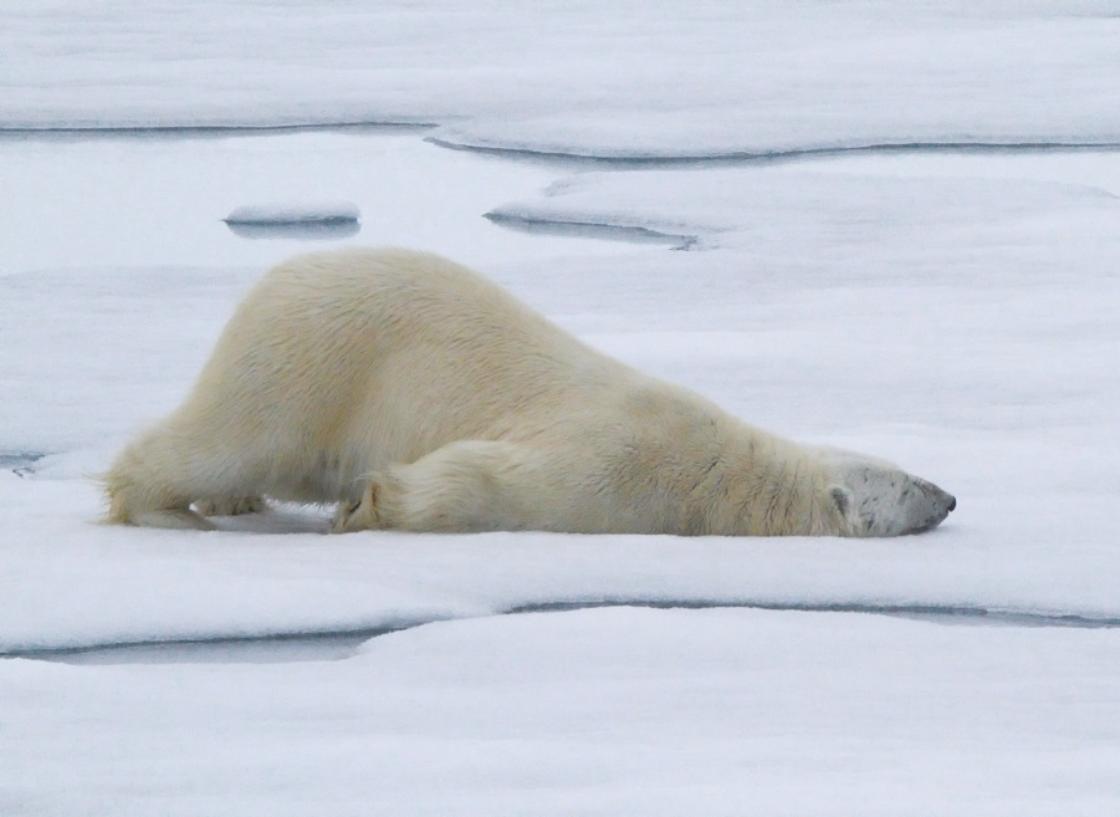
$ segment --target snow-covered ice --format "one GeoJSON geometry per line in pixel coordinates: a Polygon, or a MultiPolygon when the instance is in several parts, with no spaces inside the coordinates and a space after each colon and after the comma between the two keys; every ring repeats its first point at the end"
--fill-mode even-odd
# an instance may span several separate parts
{"type": "MultiPolygon", "coordinates": [[[[128,429],[174,405],[242,287],[259,273],[154,275],[152,292],[138,288],[136,272],[102,273],[61,296],[60,273],[29,276],[13,289],[20,314],[50,307],[71,331],[92,297],[114,291],[112,318],[90,323],[82,347],[101,342],[139,361],[143,375],[114,384],[112,358],[98,371],[117,400],[103,401],[69,423],[69,401],[49,400],[60,379],[88,392],[89,361],[46,382],[28,365],[17,399],[5,408],[23,434],[11,443],[28,450],[74,449],[35,462],[35,480],[7,479],[13,503],[53,545],[48,560],[38,547],[14,546],[5,598],[20,600],[0,631],[0,643],[12,650],[151,640],[377,628],[452,616],[471,616],[557,601],[663,601],[801,606],[961,609],[1106,621],[1120,620],[1110,528],[1115,506],[1117,419],[1100,397],[1116,384],[1110,356],[1118,346],[1117,198],[1103,190],[1065,181],[852,175],[797,167],[584,173],[555,182],[537,202],[495,207],[530,216],[689,231],[701,237],[700,251],[683,253],[643,247],[597,259],[562,257],[494,266],[499,280],[591,342],[641,367],[696,388],[753,421],[796,437],[879,453],[949,486],[962,498],[959,512],[935,535],[901,542],[629,540],[494,534],[417,550],[417,537],[382,535],[373,549],[352,537],[267,548],[262,534],[218,534],[180,547],[181,535],[88,526],[99,510],[95,489],[72,478],[97,469],[128,429]],[[188,565],[207,590],[205,606],[192,603],[194,588],[172,591],[160,577],[188,565]],[[97,581],[43,595],[78,564],[97,581]],[[501,564],[498,585],[475,566],[480,562],[501,564]],[[339,592],[337,576],[360,580],[353,595],[339,592]],[[193,321],[170,318],[189,295],[193,321]],[[306,575],[308,560],[323,561],[324,574],[306,575]],[[284,605],[274,595],[277,582],[292,594],[284,605]],[[149,362],[128,347],[142,337],[149,362]],[[666,312],[667,304],[689,304],[689,312],[666,312]],[[589,309],[587,292],[599,292],[598,307],[589,309]]],[[[55,343],[56,329],[35,317],[15,333],[25,358],[55,343]]],[[[236,523],[269,531],[324,529],[321,518],[280,515],[236,523]]],[[[1100,154],[1097,161],[1106,176],[1120,155],[1100,154]]]]}
{"type": "Polygon", "coordinates": [[[768,815],[1032,815],[1107,814],[1115,810],[1120,713],[1114,683],[1120,649],[1114,631],[940,626],[861,615],[714,610],[667,611],[625,609],[530,615],[441,623],[374,639],[345,661],[272,664],[69,666],[28,661],[9,661],[0,677],[6,738],[17,751],[6,755],[6,814],[86,813],[184,815],[493,815],[643,814],[768,815]]]}
{"type": "Polygon", "coordinates": [[[331,4],[270,0],[246,6],[219,1],[124,0],[112,4],[8,3],[0,13],[0,54],[5,54],[5,92],[0,100],[0,125],[25,128],[276,126],[323,123],[420,122],[446,126],[436,137],[449,144],[582,155],[659,157],[751,154],[914,143],[1099,143],[1120,141],[1120,20],[1109,0],[947,2],[932,5],[921,0],[870,0],[843,4],[805,0],[705,0],[653,9],[638,0],[586,0],[545,6],[493,0],[462,6],[438,1],[331,4]]]}
{"type": "Polygon", "coordinates": [[[5,87],[0,103],[0,174],[10,206],[0,210],[0,815],[480,814],[1115,815],[1120,809],[1120,553],[1114,528],[1120,501],[1120,320],[1120,132],[1120,20],[1110,2],[852,3],[705,2],[657,10],[636,3],[484,4],[146,3],[80,4],[63,0],[0,8],[5,87]],[[696,389],[752,422],[795,438],[877,453],[952,490],[961,505],[941,529],[900,540],[691,539],[503,533],[471,536],[325,535],[327,511],[285,506],[200,534],[101,526],[96,474],[130,433],[171,409],[185,392],[238,298],[269,265],[311,243],[418,245],[476,266],[585,340],[641,368],[696,389]],[[220,219],[245,202],[354,202],[361,232],[245,241],[220,219]],[[433,128],[292,127],[377,121],[429,123],[433,128]],[[947,145],[1016,144],[1017,148],[959,151],[947,145]],[[1026,143],[1095,146],[1028,150],[1026,143]]]}
{"type": "MultiPolygon", "coordinates": [[[[879,263],[887,255],[894,264],[916,235],[955,232],[966,242],[1001,229],[1022,231],[1022,241],[1050,248],[1050,235],[1032,237],[1029,232],[1037,220],[1068,221],[1054,226],[1099,236],[1110,259],[1117,241],[1111,228],[1120,212],[1120,178],[1099,178],[1093,183],[957,176],[894,178],[884,172],[881,160],[863,163],[867,172],[852,171],[843,160],[788,163],[781,165],[613,172],[585,172],[558,180],[533,201],[505,204],[490,211],[491,216],[544,224],[592,224],[695,237],[708,247],[741,247],[755,257],[773,253],[793,240],[806,256],[815,257],[814,250],[845,240],[863,243],[879,263]],[[843,169],[848,172],[821,172],[821,168],[843,169]]],[[[1120,155],[1100,154],[1095,165],[1097,173],[1120,173],[1120,155]]],[[[867,275],[897,275],[898,267],[868,269],[867,275]]],[[[948,267],[941,275],[959,275],[963,270],[948,267]]]]}
{"type": "MultiPolygon", "coordinates": [[[[66,667],[12,659],[0,664],[9,740],[21,747],[15,782],[0,788],[15,814],[68,814],[82,801],[111,802],[119,813],[296,813],[316,802],[338,813],[438,813],[457,801],[466,813],[674,812],[690,801],[717,815],[760,803],[776,814],[894,813],[902,797],[913,814],[980,814],[1065,813],[1075,792],[1080,814],[1110,814],[1120,801],[1114,778],[1117,650],[1115,420],[1116,197],[1042,158],[1021,157],[999,178],[912,172],[896,155],[843,173],[836,164],[586,173],[526,166],[555,180],[534,198],[513,179],[474,218],[489,248],[475,258],[501,282],[584,338],[628,361],[701,390],[746,417],[796,437],[878,452],[953,488],[962,506],[942,529],[918,538],[885,541],[688,539],[499,534],[447,538],[398,534],[326,537],[324,514],[290,508],[222,523],[224,532],[198,535],[97,526],[98,491],[81,477],[100,468],[130,429],[175,405],[237,296],[260,272],[235,246],[236,267],[215,262],[220,245],[164,248],[169,267],[150,261],[83,263],[80,248],[44,269],[22,267],[5,275],[5,451],[22,452],[20,474],[0,474],[0,514],[8,526],[0,584],[0,649],[9,653],[203,639],[212,647],[135,647],[56,657],[84,663],[66,667]],[[694,251],[504,232],[476,217],[488,210],[696,234],[694,251]],[[602,603],[683,606],[731,604],[775,608],[769,612],[589,611],[541,616],[510,611],[602,603]],[[321,633],[288,649],[227,639],[321,633]],[[235,792],[214,782],[217,767],[244,769],[235,792]],[[143,783],[121,788],[113,768],[142,769],[143,783]],[[513,682],[520,691],[514,721],[498,714],[513,682]],[[72,787],[52,786],[60,763],[74,768],[72,787]],[[846,610],[926,616],[905,622],[846,610]],[[107,747],[77,759],[64,745],[107,747]],[[364,636],[408,627],[357,650],[364,636]],[[271,768],[293,781],[280,797],[271,768]],[[900,780],[939,780],[918,791],[900,780]]],[[[471,254],[472,233],[457,225],[459,201],[428,216],[449,226],[444,251],[471,254]]],[[[1101,180],[1115,177],[1116,153],[1089,158],[1101,180]]],[[[261,264],[277,251],[252,249],[261,264]]],[[[34,254],[26,239],[11,255],[34,254]]]]}
{"type": "MultiPolygon", "coordinates": [[[[97,645],[387,629],[447,618],[470,618],[551,605],[614,603],[701,605],[733,604],[775,608],[854,609],[969,615],[1040,624],[1075,623],[1120,626],[1120,600],[1115,591],[1115,552],[1098,537],[1111,508],[1106,500],[1059,495],[1060,510],[1032,510],[1030,501],[1002,503],[996,510],[1019,515],[1002,530],[973,508],[965,530],[950,529],[918,539],[895,541],[681,539],[669,537],[574,537],[535,533],[434,537],[389,533],[368,537],[327,537],[324,518],[279,512],[253,519],[221,521],[231,531],[190,538],[172,533],[93,527],[99,498],[67,480],[37,480],[42,485],[24,489],[13,475],[3,475],[4,518],[23,518],[23,529],[5,549],[6,569],[0,580],[6,612],[0,624],[0,652],[24,652],[97,645]],[[1086,520],[1067,532],[1067,516],[1077,513],[1086,520]]],[[[971,503],[990,502],[981,493],[971,503]]]]}
{"type": "MultiPolygon", "coordinates": [[[[240,240],[221,221],[222,216],[247,201],[349,200],[364,214],[359,241],[364,244],[396,243],[430,248],[478,265],[539,256],[542,242],[482,224],[477,216],[504,199],[529,196],[556,178],[556,171],[536,164],[505,162],[437,148],[421,141],[422,131],[377,128],[360,131],[193,135],[188,133],[12,136],[0,136],[0,177],[15,206],[0,210],[0,274],[45,274],[95,265],[126,275],[141,269],[146,277],[164,273],[174,281],[177,267],[227,269],[236,264],[250,275],[304,247],[299,241],[249,242],[240,240]]],[[[602,242],[569,241],[560,246],[576,253],[608,253],[618,249],[602,242]]]]}

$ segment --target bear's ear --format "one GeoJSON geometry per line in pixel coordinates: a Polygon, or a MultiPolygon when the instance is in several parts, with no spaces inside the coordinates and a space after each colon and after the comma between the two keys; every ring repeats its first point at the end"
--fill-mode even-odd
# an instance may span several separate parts
{"type": "Polygon", "coordinates": [[[833,486],[830,490],[830,496],[832,500],[842,516],[846,518],[851,505],[852,496],[845,488],[838,486],[833,486]]]}

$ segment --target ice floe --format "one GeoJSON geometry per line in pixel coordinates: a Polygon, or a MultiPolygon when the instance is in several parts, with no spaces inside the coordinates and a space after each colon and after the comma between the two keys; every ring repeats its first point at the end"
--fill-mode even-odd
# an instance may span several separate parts
{"type": "Polygon", "coordinates": [[[236,11],[218,0],[181,4],[138,0],[95,6],[70,0],[41,7],[10,4],[0,13],[0,51],[8,58],[0,126],[7,129],[271,127],[425,122],[445,126],[435,137],[447,144],[534,153],[625,158],[743,156],[900,144],[1082,144],[1120,141],[1120,61],[1114,59],[1120,24],[1108,2],[925,2],[801,3],[703,0],[678,13],[651,14],[635,0],[522,7],[500,2],[477,3],[468,11],[436,1],[335,8],[315,2],[267,2],[236,11]]]}
{"type": "Polygon", "coordinates": [[[249,226],[338,225],[358,222],[360,218],[359,208],[351,202],[319,202],[298,204],[292,203],[280,203],[245,205],[235,208],[223,219],[227,224],[249,226]]]}

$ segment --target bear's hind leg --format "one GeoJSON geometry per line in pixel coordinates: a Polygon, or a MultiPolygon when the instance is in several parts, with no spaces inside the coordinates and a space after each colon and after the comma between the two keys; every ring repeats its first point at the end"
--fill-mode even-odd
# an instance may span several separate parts
{"type": "Polygon", "coordinates": [[[257,493],[257,486],[247,479],[242,456],[215,440],[216,435],[194,431],[175,420],[168,420],[145,433],[125,448],[102,479],[109,501],[108,522],[163,528],[211,530],[215,526],[203,516],[191,510],[191,503],[217,497],[236,497],[243,504],[257,493]]]}

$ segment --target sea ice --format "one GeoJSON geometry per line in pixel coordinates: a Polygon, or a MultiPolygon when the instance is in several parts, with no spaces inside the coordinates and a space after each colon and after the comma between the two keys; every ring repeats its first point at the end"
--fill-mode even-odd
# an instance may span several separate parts
{"type": "Polygon", "coordinates": [[[405,2],[52,1],[4,4],[0,12],[0,171],[11,206],[0,213],[0,654],[0,814],[61,817],[93,811],[123,815],[710,815],[1058,817],[1120,814],[1120,604],[1116,539],[1120,330],[1120,152],[1027,150],[1032,145],[1115,145],[1120,139],[1120,19],[1108,0],[790,2],[709,0],[656,9],[635,0],[554,4],[405,2]],[[324,536],[329,509],[279,507],[200,535],[101,525],[97,474],[129,435],[178,404],[240,296],[270,264],[309,245],[290,231],[280,241],[241,242],[217,218],[240,201],[312,202],[340,196],[366,212],[361,241],[421,246],[472,264],[581,338],[637,367],[695,389],[752,422],[798,439],[865,450],[933,479],[958,495],[960,508],[937,532],[890,541],[573,536],[528,533],[324,536]],[[585,238],[595,228],[618,236],[695,237],[692,253],[585,238]],[[76,665],[15,657],[116,644],[76,665]],[[571,239],[502,230],[479,217],[581,234],[571,239]],[[388,134],[362,126],[386,120],[439,126],[388,134]],[[276,651],[264,635],[323,636],[276,651]],[[524,612],[605,603],[673,606],[524,612]],[[958,155],[947,144],[1013,147],[958,155]],[[714,603],[777,609],[689,610],[714,603]],[[294,131],[348,122],[336,133],[294,131]]]}
{"type": "Polygon", "coordinates": [[[83,667],[19,659],[0,663],[1,744],[6,749],[0,799],[5,815],[51,817],[89,812],[186,817],[421,815],[620,815],[737,817],[753,813],[791,817],[943,817],[948,814],[976,817],[1113,817],[1120,808],[1120,695],[1115,681],[1120,652],[1115,630],[950,626],[855,614],[722,610],[610,610],[534,614],[439,623],[376,638],[342,660],[271,664],[140,664],[83,667]]]}
{"type": "MultiPolygon", "coordinates": [[[[22,480],[8,474],[0,498],[8,522],[0,642],[9,650],[171,638],[208,638],[384,627],[559,602],[670,602],[992,611],[1046,617],[1077,616],[1106,624],[1118,618],[1112,528],[1117,498],[1114,358],[1120,253],[1116,197],[1084,184],[1006,179],[937,178],[816,172],[777,166],[580,174],[555,184],[544,197],[507,208],[539,218],[669,228],[701,235],[701,251],[682,253],[640,246],[608,256],[543,254],[483,267],[499,282],[594,345],[653,373],[697,389],[752,422],[796,438],[864,450],[893,460],[948,487],[961,505],[946,526],[925,537],[883,542],[787,540],[688,540],[500,534],[464,538],[386,534],[324,537],[322,515],[278,512],[222,524],[234,530],[195,536],[96,525],[101,500],[82,474],[98,472],[131,429],[171,408],[193,377],[237,297],[259,269],[47,271],[8,276],[10,344],[5,376],[20,387],[4,407],[15,449],[64,452],[38,461],[22,480]],[[49,384],[34,362],[44,353],[53,361],[49,384]]],[[[1104,176],[1117,154],[1096,157],[1104,176]]]]}
{"type": "Polygon", "coordinates": [[[67,0],[50,3],[6,3],[0,13],[0,51],[5,57],[5,86],[0,102],[0,126],[10,129],[263,127],[380,122],[430,123],[445,126],[435,137],[448,145],[569,155],[653,158],[756,155],[899,144],[1115,143],[1120,140],[1120,60],[1115,59],[1120,20],[1105,0],[1046,2],[879,0],[855,3],[703,0],[653,14],[638,0],[585,1],[546,5],[487,1],[461,7],[436,0],[343,5],[269,0],[242,7],[221,1],[129,0],[101,5],[67,0]]]}

